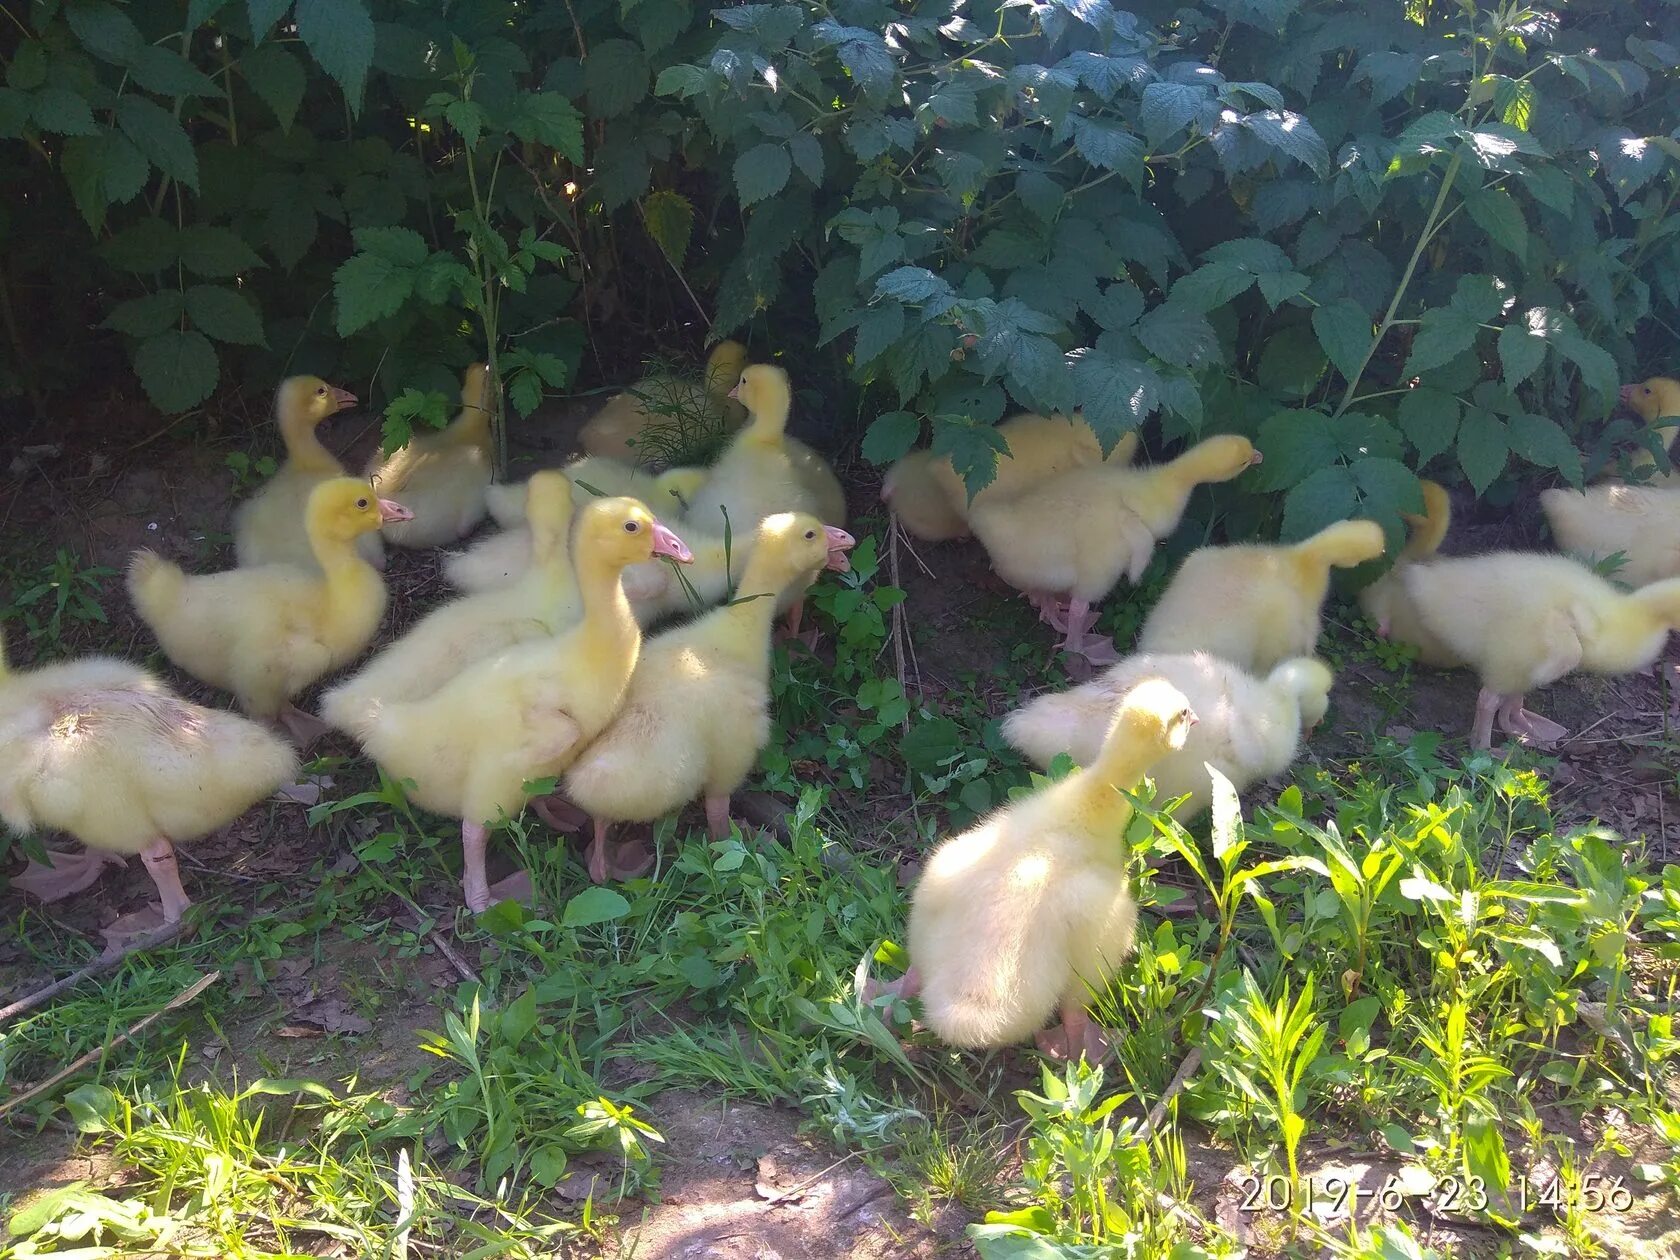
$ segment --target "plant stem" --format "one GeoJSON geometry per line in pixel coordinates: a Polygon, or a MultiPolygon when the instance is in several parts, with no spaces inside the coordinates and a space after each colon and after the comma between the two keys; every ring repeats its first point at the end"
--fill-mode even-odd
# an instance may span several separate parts
{"type": "Polygon", "coordinates": [[[1345,413],[1353,400],[1362,377],[1387,333],[1394,326],[1396,314],[1413,278],[1422,254],[1430,240],[1436,223],[1440,218],[1447,198],[1462,162],[1462,149],[1455,151],[1449,163],[1436,198],[1386,311],[1361,362],[1348,381],[1343,397],[1332,418],[1338,417],[1345,413]]]}

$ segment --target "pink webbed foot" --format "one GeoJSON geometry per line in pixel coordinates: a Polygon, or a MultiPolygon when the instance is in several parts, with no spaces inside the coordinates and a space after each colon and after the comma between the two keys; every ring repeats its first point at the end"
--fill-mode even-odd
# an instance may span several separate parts
{"type": "Polygon", "coordinates": [[[159,838],[142,850],[141,858],[157,889],[160,899],[158,903],[121,917],[102,931],[107,943],[105,953],[108,958],[148,948],[179,935],[183,915],[191,903],[181,882],[177,860],[172,844],[166,839],[159,838]]]}
{"type": "Polygon", "coordinates": [[[1100,1063],[1111,1052],[1110,1036],[1107,1031],[1090,1019],[1082,1003],[1064,1003],[1063,1018],[1059,1026],[1044,1030],[1035,1035],[1035,1042],[1041,1052],[1056,1061],[1072,1061],[1082,1057],[1093,1065],[1100,1063]]]}
{"type": "Polygon", "coordinates": [[[1568,734],[1568,729],[1523,707],[1523,696],[1516,696],[1507,700],[1499,709],[1498,718],[1501,729],[1539,747],[1546,748],[1553,746],[1568,734]]]}
{"type": "Polygon", "coordinates": [[[785,626],[775,632],[775,642],[782,643],[797,641],[813,651],[819,640],[818,630],[813,626],[801,633],[802,618],[804,602],[801,598],[787,609],[785,626]]]}
{"type": "Polygon", "coordinates": [[[533,810],[553,831],[569,833],[580,833],[589,821],[589,815],[565,799],[559,792],[540,797],[535,797],[529,802],[533,810]]]}
{"type": "Polygon", "coordinates": [[[1082,599],[1071,600],[1068,608],[1064,638],[1055,650],[1066,653],[1082,662],[1081,668],[1093,669],[1114,664],[1120,659],[1110,638],[1093,632],[1100,614],[1082,599]]]}
{"type": "Polygon", "coordinates": [[[586,853],[586,864],[591,880],[599,885],[615,879],[621,881],[639,877],[653,866],[653,855],[636,840],[613,845],[608,838],[609,825],[601,819],[595,819],[593,836],[586,853]]]}
{"type": "Polygon", "coordinates": [[[301,749],[307,749],[332,729],[327,723],[297,707],[288,703],[279,713],[278,722],[289,738],[301,749]]]}
{"type": "Polygon", "coordinates": [[[913,964],[896,981],[882,981],[871,978],[865,985],[860,997],[867,1003],[873,1003],[877,998],[889,996],[897,1000],[907,1000],[918,995],[921,988],[921,977],[913,964]]]}
{"type": "Polygon", "coordinates": [[[24,871],[13,877],[11,883],[47,903],[56,902],[86,889],[96,882],[108,867],[125,867],[127,861],[118,855],[94,850],[61,851],[48,849],[46,865],[30,860],[24,871]]]}
{"type": "Polygon", "coordinates": [[[1049,592],[1039,591],[1029,591],[1024,593],[1028,601],[1037,612],[1041,621],[1059,631],[1065,632],[1068,627],[1068,601],[1049,592]]]}

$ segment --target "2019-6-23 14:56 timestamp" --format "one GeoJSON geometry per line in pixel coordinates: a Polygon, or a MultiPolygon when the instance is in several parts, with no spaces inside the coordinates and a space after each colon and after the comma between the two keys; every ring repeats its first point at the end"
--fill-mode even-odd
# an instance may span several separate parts
{"type": "Polygon", "coordinates": [[[1237,1210],[1244,1213],[1307,1211],[1314,1208],[1327,1217],[1350,1215],[1372,1202],[1386,1212],[1398,1212],[1409,1197],[1427,1197],[1436,1212],[1476,1216],[1492,1208],[1528,1216],[1531,1212],[1562,1213],[1577,1211],[1591,1215],[1625,1213],[1633,1207],[1634,1194],[1622,1176],[1586,1174],[1570,1182],[1555,1174],[1515,1176],[1507,1192],[1493,1194],[1482,1177],[1440,1176],[1426,1193],[1420,1195],[1414,1181],[1392,1174],[1375,1186],[1366,1186],[1358,1179],[1338,1176],[1310,1177],[1298,1182],[1278,1173],[1262,1176],[1243,1176],[1238,1183],[1243,1196],[1237,1210]]]}

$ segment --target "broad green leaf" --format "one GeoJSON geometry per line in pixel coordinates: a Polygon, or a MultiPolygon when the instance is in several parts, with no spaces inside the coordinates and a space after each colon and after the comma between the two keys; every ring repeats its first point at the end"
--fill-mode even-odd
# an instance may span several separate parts
{"type": "Polygon", "coordinates": [[[1466,134],[1465,128],[1455,115],[1437,110],[1418,118],[1403,130],[1395,143],[1397,153],[1423,155],[1448,152],[1453,143],[1466,134]]]}
{"type": "Polygon", "coordinates": [[[1136,430],[1149,413],[1158,406],[1160,377],[1145,364],[1099,348],[1081,348],[1072,352],[1075,394],[1085,419],[1097,436],[1105,453],[1111,451],[1120,438],[1136,430]]]}
{"type": "Polygon", "coordinates": [[[102,129],[98,136],[76,136],[66,140],[60,166],[83,218],[97,231],[103,226],[107,207],[132,200],[144,188],[150,171],[148,162],[125,136],[113,129],[102,129]]]}
{"type": "Polygon", "coordinates": [[[582,117],[566,97],[554,92],[522,93],[508,121],[509,129],[520,139],[545,145],[571,161],[580,163],[583,159],[582,117]]]}
{"type": "Polygon", "coordinates": [[[1145,87],[1141,96],[1140,123],[1151,146],[1157,148],[1195,120],[1202,105],[1208,98],[1208,91],[1202,87],[1159,80],[1145,87]]]}
{"type": "Polygon", "coordinates": [[[864,437],[861,448],[863,456],[878,467],[891,464],[910,451],[915,445],[921,433],[920,417],[908,411],[896,411],[883,414],[873,422],[864,437]]]}
{"type": "Polygon", "coordinates": [[[182,265],[194,275],[213,279],[230,277],[261,266],[261,260],[240,235],[228,228],[199,225],[190,225],[180,231],[177,243],[177,254],[182,265]]]}
{"type": "Polygon", "coordinates": [[[1251,287],[1255,281],[1255,273],[1229,262],[1211,261],[1180,277],[1174,284],[1169,296],[1170,300],[1197,311],[1208,312],[1231,302],[1251,287]]]}
{"type": "Polygon", "coordinates": [[[337,306],[336,325],[340,335],[347,336],[382,318],[395,314],[414,292],[416,269],[374,253],[362,252],[345,261],[334,274],[334,289],[337,306]]]}
{"type": "Polygon", "coordinates": [[[785,145],[766,142],[757,145],[740,155],[734,165],[734,175],[740,201],[743,206],[748,206],[779,193],[785,186],[791,172],[791,160],[785,145]]]}
{"type": "Polygon", "coordinates": [[[1356,460],[1350,466],[1361,497],[1360,515],[1377,521],[1386,527],[1393,525],[1395,537],[1399,534],[1401,514],[1419,514],[1424,507],[1417,476],[1398,460],[1384,457],[1370,457],[1356,460]]]}
{"type": "Polygon", "coordinates": [[[375,44],[374,25],[365,0],[296,0],[295,17],[299,35],[322,70],[340,85],[354,115],[360,112],[367,73],[372,63],[375,44]]]}
{"type": "Polygon", "coordinates": [[[896,301],[881,301],[869,308],[858,322],[855,358],[858,365],[869,363],[887,350],[903,335],[905,321],[903,306],[896,301]]]}
{"type": "Polygon", "coordinates": [[[700,67],[686,64],[678,64],[663,68],[656,79],[654,90],[657,96],[675,96],[682,100],[704,93],[711,84],[712,79],[708,71],[700,67]]]}
{"type": "Polygon", "coordinates": [[[1296,485],[1314,471],[1339,462],[1340,449],[1331,420],[1320,411],[1309,409],[1285,409],[1274,413],[1259,428],[1255,443],[1265,458],[1257,473],[1260,484],[1271,490],[1284,490],[1296,485]]]}
{"type": "Polygon", "coordinates": [[[1173,366],[1192,369],[1204,366],[1216,360],[1219,347],[1218,339],[1211,325],[1202,314],[1175,304],[1170,300],[1156,307],[1137,321],[1132,331],[1139,341],[1151,354],[1173,366]]]}
{"type": "Polygon", "coordinates": [[[1327,358],[1312,330],[1307,325],[1297,325],[1283,329],[1271,337],[1262,353],[1258,370],[1258,378],[1261,386],[1281,396],[1304,398],[1312,392],[1323,378],[1328,362],[1327,358]]]}
{"type": "Polygon", "coordinates": [[[1461,466],[1477,495],[1483,495],[1505,468],[1510,448],[1509,437],[1506,424],[1490,412],[1478,407],[1467,407],[1459,430],[1457,446],[1461,466]]]}
{"type": "MultiPolygon", "coordinates": [[[[67,87],[52,85],[38,89],[31,98],[30,107],[36,125],[44,131],[67,136],[86,136],[98,134],[87,100],[67,87]]],[[[123,97],[122,102],[137,101],[136,97],[123,97]]],[[[150,109],[159,110],[149,102],[142,102],[150,109]]]]}
{"type": "Polygon", "coordinates": [[[876,281],[874,297],[889,297],[905,304],[918,305],[953,295],[949,283],[925,268],[917,267],[901,267],[882,276],[876,281]]]}
{"type": "Polygon", "coordinates": [[[594,118],[612,118],[623,114],[647,95],[650,73],[646,55],[637,44],[625,39],[608,39],[592,45],[584,62],[584,75],[589,113],[594,118]]]}
{"type": "Polygon", "coordinates": [[[671,263],[680,268],[686,255],[694,221],[693,205],[682,194],[667,190],[660,190],[650,194],[643,203],[643,219],[649,234],[671,263]]]}
{"type": "Polygon", "coordinates": [[[103,325],[129,336],[143,338],[155,335],[176,326],[183,311],[183,298],[179,290],[171,288],[120,303],[111,310],[103,325]]]}
{"type": "Polygon", "coordinates": [[[429,250],[423,237],[411,229],[398,227],[382,228],[358,228],[353,235],[356,246],[361,251],[381,257],[395,264],[407,267],[419,267],[427,261],[429,250]]]}
{"type": "Polygon", "coordinates": [[[1445,306],[1425,312],[1417,329],[1403,375],[1411,377],[1447,363],[1472,347],[1480,330],[1480,321],[1461,310],[1445,306]]]}
{"type": "Polygon", "coordinates": [[[514,374],[508,384],[507,395],[510,403],[521,418],[529,417],[543,401],[543,382],[535,370],[525,369],[514,374]]]}
{"type": "Polygon", "coordinates": [[[26,93],[10,87],[0,88],[0,139],[16,139],[22,137],[31,117],[31,97],[26,93]]]}
{"type": "Polygon", "coordinates": [[[926,107],[936,118],[954,126],[977,126],[977,93],[974,84],[958,79],[953,79],[938,85],[927,101],[926,107]]]}
{"type": "Polygon", "coordinates": [[[1272,109],[1250,114],[1243,119],[1243,127],[1268,145],[1301,163],[1321,176],[1329,166],[1329,153],[1324,141],[1304,115],[1285,110],[1272,109]]]}
{"type": "Polygon", "coordinates": [[[630,911],[630,904],[622,895],[613,889],[602,887],[592,887],[569,898],[562,915],[560,927],[575,929],[623,919],[630,911]]]}
{"type": "Polygon", "coordinates": [[[1312,326],[1320,344],[1332,363],[1345,379],[1351,380],[1361,367],[1371,346],[1374,330],[1371,319],[1358,303],[1349,298],[1340,298],[1313,309],[1312,326]]]}
{"type": "Polygon", "coordinates": [[[1619,390],[1619,375],[1614,358],[1605,350],[1572,330],[1566,330],[1554,339],[1555,347],[1579,368],[1583,385],[1604,399],[1614,398],[1619,390]]]}
{"type": "Polygon", "coordinates": [[[1290,489],[1285,497],[1280,539],[1286,542],[1306,538],[1334,523],[1351,519],[1359,514],[1360,500],[1358,485],[1351,470],[1340,463],[1315,468],[1290,489]]]}
{"type": "Polygon", "coordinates": [[[1143,173],[1144,144],[1142,140],[1123,125],[1105,119],[1083,118],[1074,123],[1074,149],[1093,166],[1119,173],[1135,186],[1141,181],[1143,173]]]}
{"type": "Polygon", "coordinates": [[[136,53],[148,43],[128,15],[105,0],[83,0],[66,6],[63,13],[71,30],[85,50],[101,60],[121,66],[129,66],[136,53]]]}
{"type": "Polygon", "coordinates": [[[167,330],[139,342],[134,353],[133,362],[136,373],[150,400],[164,413],[181,413],[201,402],[214,391],[219,371],[217,356],[210,342],[198,331],[167,330]]]}
{"type": "Polygon", "coordinates": [[[1494,242],[1509,251],[1520,261],[1525,260],[1528,252],[1529,236],[1528,227],[1522,211],[1514,197],[1503,189],[1482,189],[1466,199],[1465,206],[1470,217],[1494,242]]]}
{"type": "Polygon", "coordinates": [[[270,110],[283,131],[290,131],[305,91],[306,77],[303,66],[294,55],[278,43],[265,43],[250,51],[239,60],[238,67],[251,88],[270,110]]]}
{"type": "Polygon", "coordinates": [[[1443,391],[1427,387],[1418,387],[1407,392],[1398,407],[1398,423],[1402,432],[1417,451],[1417,467],[1421,468],[1453,445],[1458,434],[1461,416],[1461,406],[1457,398],[1443,391]]]}
{"type": "Polygon", "coordinates": [[[1526,460],[1538,466],[1557,469],[1571,484],[1579,486],[1582,482],[1583,472],[1580,453],[1561,427],[1550,418],[1527,413],[1519,413],[1509,418],[1508,429],[1511,450],[1526,460]]]}
{"type": "Polygon", "coordinates": [[[292,0],[247,0],[247,9],[250,26],[254,37],[259,41],[264,39],[276,22],[288,13],[292,7],[292,0]]]}
{"type": "Polygon", "coordinates": [[[223,89],[174,50],[156,45],[143,45],[132,58],[129,69],[131,79],[148,91],[166,97],[204,96],[220,96],[223,89]]]}
{"type": "Polygon", "coordinates": [[[192,143],[181,125],[171,113],[154,103],[133,94],[126,94],[117,100],[116,123],[143,155],[161,171],[196,191],[198,187],[198,162],[192,143]]]}
{"type": "Polygon", "coordinates": [[[119,1111],[119,1104],[115,1093],[106,1086],[90,1083],[78,1086],[65,1095],[64,1103],[78,1131],[85,1134],[97,1133],[105,1130],[116,1117],[119,1111]]]}
{"type": "Polygon", "coordinates": [[[185,29],[194,32],[232,0],[189,0],[185,29]]]}
{"type": "Polygon", "coordinates": [[[821,144],[815,136],[807,132],[799,132],[789,139],[789,149],[794,163],[813,185],[821,188],[825,167],[821,144]]]}
{"type": "Polygon", "coordinates": [[[1498,350],[1504,373],[1503,380],[1508,387],[1514,389],[1539,369],[1545,357],[1546,347],[1544,339],[1535,335],[1526,323],[1514,319],[1501,330],[1498,339],[1498,350]]]}
{"type": "Polygon", "coordinates": [[[193,325],[214,340],[241,345],[262,345],[266,343],[261,317],[249,297],[234,289],[222,286],[197,285],[187,288],[185,296],[186,311],[193,325]]]}
{"type": "Polygon", "coordinates": [[[564,1147],[553,1142],[537,1148],[532,1154],[529,1166],[532,1179],[546,1189],[552,1189],[565,1174],[568,1163],[568,1156],[564,1147]]]}
{"type": "Polygon", "coordinates": [[[487,115],[483,107],[469,100],[451,100],[443,107],[443,117],[450,127],[461,136],[463,142],[468,149],[474,149],[487,124],[487,115]]]}

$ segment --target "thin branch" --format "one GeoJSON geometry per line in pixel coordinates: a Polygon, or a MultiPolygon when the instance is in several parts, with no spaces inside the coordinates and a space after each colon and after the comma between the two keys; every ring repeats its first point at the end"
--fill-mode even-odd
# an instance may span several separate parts
{"type": "Polygon", "coordinates": [[[131,1025],[129,1029],[110,1042],[89,1051],[47,1079],[0,1104],[0,1120],[27,1102],[47,1091],[90,1064],[112,1052],[140,1033],[163,1016],[189,1003],[222,977],[219,970],[200,977],[195,983],[172,999],[162,1008],[131,1025]]]}
{"type": "Polygon", "coordinates": [[[178,920],[140,938],[129,948],[117,953],[105,954],[80,969],[21,998],[0,1010],[0,1023],[17,1017],[87,979],[112,971],[133,954],[168,942],[180,936],[185,927],[185,920],[178,920]]]}

